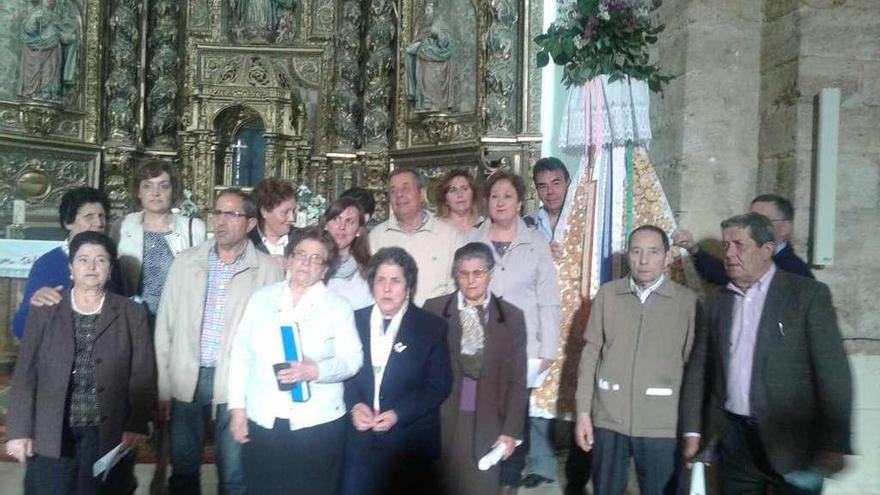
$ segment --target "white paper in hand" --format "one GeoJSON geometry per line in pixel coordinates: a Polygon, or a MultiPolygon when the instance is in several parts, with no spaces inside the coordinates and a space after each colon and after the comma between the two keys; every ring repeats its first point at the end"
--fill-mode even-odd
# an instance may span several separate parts
{"type": "Polygon", "coordinates": [[[527,380],[527,388],[536,388],[541,386],[546,378],[549,374],[550,368],[540,371],[542,359],[538,358],[531,359],[528,359],[527,380]]]}
{"type": "MultiPolygon", "coordinates": [[[[504,455],[505,449],[505,444],[499,443],[478,461],[478,468],[482,471],[486,471],[501,461],[504,455]]],[[[518,439],[514,445],[518,446],[523,442],[518,439]]]]}
{"type": "Polygon", "coordinates": [[[703,462],[694,462],[692,467],[691,474],[690,489],[687,495],[706,495],[705,480],[705,466],[703,462]]]}
{"type": "Polygon", "coordinates": [[[130,452],[132,447],[127,446],[123,443],[121,443],[94,463],[93,468],[93,477],[97,477],[103,473],[103,477],[102,480],[106,480],[111,469],[124,457],[130,452]]]}

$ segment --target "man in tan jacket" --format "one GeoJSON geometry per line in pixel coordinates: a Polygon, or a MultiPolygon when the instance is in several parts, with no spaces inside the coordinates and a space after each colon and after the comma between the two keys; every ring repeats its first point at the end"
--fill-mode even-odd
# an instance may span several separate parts
{"type": "Polygon", "coordinates": [[[622,494],[626,488],[630,454],[635,458],[641,494],[658,495],[671,492],[674,487],[679,397],[684,368],[693,344],[697,301],[692,291],[669,280],[664,273],[671,260],[669,239],[663,230],[653,225],[644,225],[634,230],[629,238],[627,255],[631,272],[628,276],[608,283],[601,287],[591,307],[580,366],[577,393],[577,410],[576,441],[584,451],[593,451],[592,470],[594,495],[622,494]]]}
{"type": "Polygon", "coordinates": [[[394,246],[404,248],[415,260],[418,267],[418,277],[413,302],[420,307],[427,299],[448,294],[456,290],[450,275],[454,253],[463,243],[463,239],[454,227],[440,220],[424,208],[426,193],[426,186],[423,176],[414,168],[397,168],[389,177],[388,200],[391,211],[387,220],[374,227],[369,235],[370,250],[375,254],[381,248],[394,246]]]}
{"type": "Polygon", "coordinates": [[[240,444],[234,441],[229,431],[229,417],[226,406],[227,396],[228,359],[234,334],[251,293],[262,286],[284,279],[284,271],[271,257],[257,250],[247,237],[256,224],[256,208],[248,195],[237,189],[227,189],[217,197],[212,215],[215,238],[180,254],[171,265],[158,311],[155,334],[160,408],[160,416],[171,422],[171,453],[172,475],[169,482],[170,494],[200,494],[200,464],[206,424],[213,416],[220,493],[235,495],[245,493],[240,456],[240,444]]]}

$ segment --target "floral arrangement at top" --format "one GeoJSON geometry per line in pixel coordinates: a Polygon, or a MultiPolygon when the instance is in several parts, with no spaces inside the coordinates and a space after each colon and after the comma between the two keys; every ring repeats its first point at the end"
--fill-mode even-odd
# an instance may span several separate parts
{"type": "Polygon", "coordinates": [[[554,63],[564,66],[562,81],[567,88],[573,85],[582,85],[599,75],[608,75],[611,82],[629,77],[646,82],[651,91],[658,92],[672,77],[661,73],[657,66],[649,62],[648,46],[657,42],[659,33],[663,31],[664,25],[651,23],[650,11],[660,5],[660,0],[559,0],[557,18],[544,33],[535,38],[535,43],[541,48],[537,53],[537,67],[544,67],[553,59],[554,63]]]}
{"type": "Polygon", "coordinates": [[[327,207],[327,200],[323,195],[314,193],[305,185],[300,185],[297,190],[297,206],[298,210],[297,219],[297,226],[301,226],[310,225],[316,223],[324,213],[327,207]]]}

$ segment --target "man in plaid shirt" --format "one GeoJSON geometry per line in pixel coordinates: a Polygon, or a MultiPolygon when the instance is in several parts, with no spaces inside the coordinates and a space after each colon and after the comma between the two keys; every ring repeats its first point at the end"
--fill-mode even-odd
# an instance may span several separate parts
{"type": "Polygon", "coordinates": [[[226,406],[229,348],[250,294],[260,287],[284,279],[283,269],[271,257],[257,250],[247,236],[256,224],[256,209],[248,194],[236,189],[227,189],[218,196],[212,213],[213,239],[180,254],[171,265],[158,312],[155,339],[160,396],[160,418],[171,421],[171,453],[172,475],[169,482],[170,494],[199,494],[201,456],[206,425],[213,417],[220,493],[231,495],[245,493],[240,457],[240,444],[234,441],[229,431],[229,417],[226,406]]]}

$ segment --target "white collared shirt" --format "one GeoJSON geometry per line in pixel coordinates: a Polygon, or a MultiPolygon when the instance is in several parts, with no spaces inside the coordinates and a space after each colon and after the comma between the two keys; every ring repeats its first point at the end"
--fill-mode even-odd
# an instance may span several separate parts
{"type": "Polygon", "coordinates": [[[409,305],[409,301],[406,301],[403,306],[393,318],[386,330],[383,323],[384,318],[378,306],[374,305],[371,313],[370,326],[370,348],[374,377],[374,388],[373,407],[374,411],[381,411],[380,390],[385,370],[397,337],[401,321],[409,305]]]}
{"type": "Polygon", "coordinates": [[[535,217],[537,230],[549,241],[554,241],[555,233],[550,220],[549,215],[543,206],[536,211],[535,217]]]}
{"type": "Polygon", "coordinates": [[[633,294],[637,296],[642,304],[646,302],[650,295],[660,287],[665,280],[665,274],[661,274],[661,276],[650,286],[644,289],[639,286],[631,276],[630,279],[630,289],[632,290],[633,294]]]}
{"type": "Polygon", "coordinates": [[[254,292],[248,303],[240,322],[231,348],[228,378],[228,409],[244,408],[248,418],[265,428],[271,429],[276,418],[288,419],[292,430],[319,425],[342,417],[346,412],[343,381],[355,374],[363,363],[362,345],[355,326],[353,312],[346,301],[319,282],[308,289],[293,307],[291,290],[286,281],[266,286],[254,292]],[[317,364],[319,372],[317,380],[308,383],[311,395],[306,402],[293,402],[290,391],[279,391],[273,365],[286,361],[280,333],[281,325],[295,325],[299,328],[304,356],[317,364]]]}
{"type": "Polygon", "coordinates": [[[788,246],[788,242],[782,241],[784,242],[779,242],[775,244],[774,249],[773,255],[775,256],[776,255],[788,246]]]}
{"type": "Polygon", "coordinates": [[[281,236],[276,244],[272,244],[264,234],[260,230],[261,240],[270,255],[275,255],[284,256],[284,252],[289,242],[289,234],[285,234],[281,236]]]}

